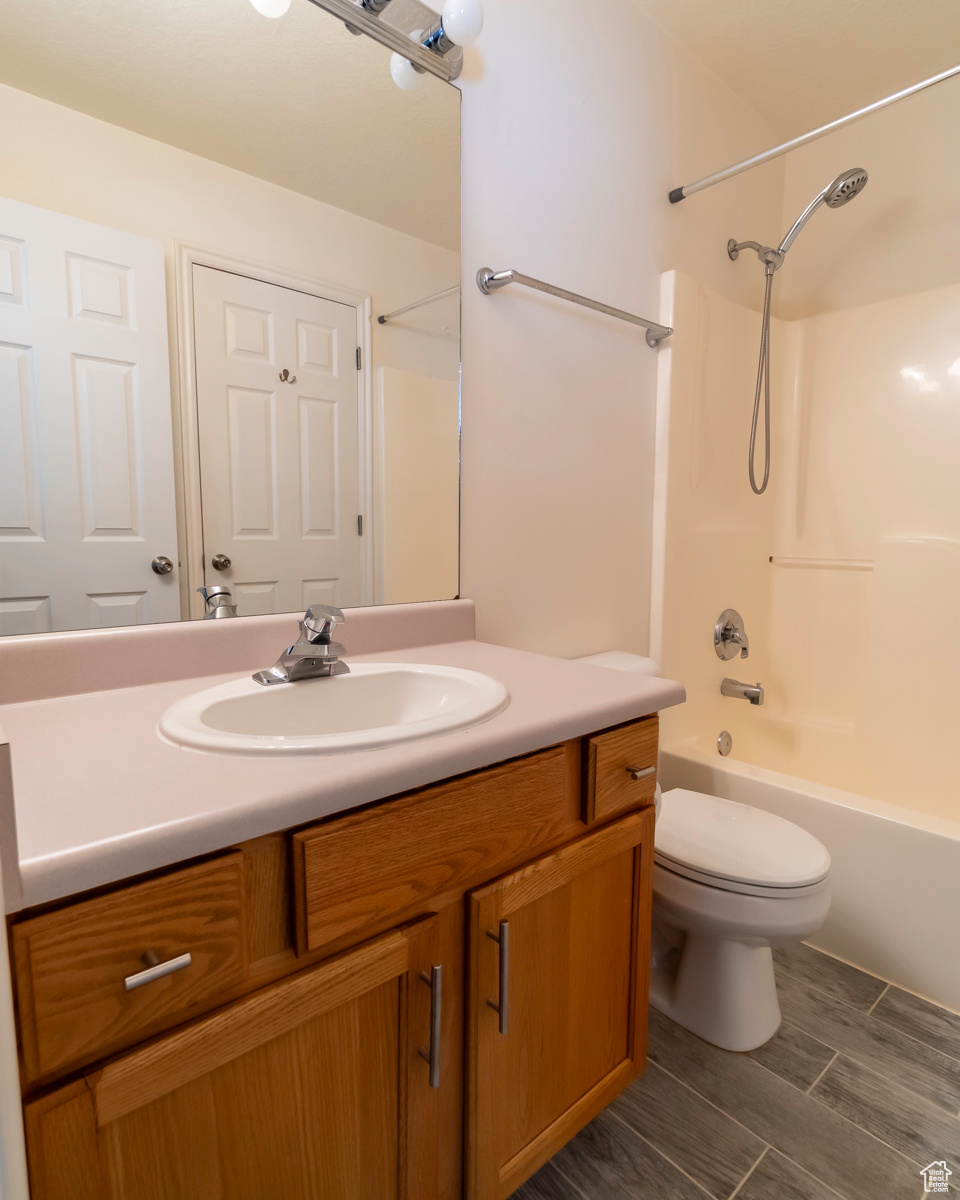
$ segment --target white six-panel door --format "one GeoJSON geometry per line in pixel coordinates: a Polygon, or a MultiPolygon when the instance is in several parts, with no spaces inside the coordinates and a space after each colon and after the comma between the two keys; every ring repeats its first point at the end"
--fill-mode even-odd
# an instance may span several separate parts
{"type": "Polygon", "coordinates": [[[158,242],[0,198],[0,634],[10,634],[172,620],[180,616],[163,249],[158,242]],[[151,561],[159,555],[171,559],[175,569],[163,577],[152,572],[151,561]]]}
{"type": "Polygon", "coordinates": [[[348,305],[221,270],[193,265],[193,296],[205,583],[229,585],[241,616],[294,611],[319,601],[348,607],[363,603],[361,538],[356,520],[362,512],[360,489],[359,403],[356,309],[348,305]],[[231,565],[221,572],[212,568],[215,555],[227,556],[231,565]]]}

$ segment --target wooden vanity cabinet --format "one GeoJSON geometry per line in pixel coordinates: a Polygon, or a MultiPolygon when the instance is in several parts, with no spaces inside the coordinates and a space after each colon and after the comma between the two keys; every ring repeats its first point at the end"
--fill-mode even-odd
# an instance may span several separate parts
{"type": "Polygon", "coordinates": [[[430,1051],[431,983],[431,969],[437,961],[435,917],[390,933],[267,988],[123,1056],[49,1096],[27,1103],[25,1115],[34,1200],[309,1200],[326,1197],[348,1200],[436,1200],[439,1193],[435,1141],[421,1132],[436,1123],[440,1093],[430,1086],[431,1066],[418,1051],[430,1051]]]}
{"type": "Polygon", "coordinates": [[[11,941],[17,979],[23,1067],[27,1081],[53,1076],[133,1044],[217,1004],[226,991],[241,984],[247,971],[243,931],[243,857],[238,851],[190,867],[25,919],[13,926],[11,941]],[[147,968],[144,954],[163,962],[176,961],[187,950],[190,962],[145,986],[124,986],[147,968]]]}
{"type": "Polygon", "coordinates": [[[653,848],[652,782],[627,771],[656,761],[656,717],[510,761],[301,829],[243,844],[207,861],[42,912],[22,914],[12,928],[29,1167],[34,1200],[504,1200],[643,1068],[653,848]],[[195,969],[125,994],[122,976],[137,965],[144,938],[165,954],[196,944],[195,969]],[[190,905],[204,885],[219,903],[190,905]],[[185,903],[167,908],[165,895],[185,903]]]}
{"type": "Polygon", "coordinates": [[[469,975],[467,1060],[467,1200],[505,1200],[635,1077],[645,1064],[654,811],[648,809],[625,817],[471,894],[469,898],[469,975]]]}

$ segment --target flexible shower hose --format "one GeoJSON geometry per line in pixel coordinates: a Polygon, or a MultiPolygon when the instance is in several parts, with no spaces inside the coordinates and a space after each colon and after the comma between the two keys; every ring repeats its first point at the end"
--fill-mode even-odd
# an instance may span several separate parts
{"type": "Polygon", "coordinates": [[[771,264],[767,264],[759,363],[750,439],[748,464],[750,485],[755,494],[760,495],[764,493],[768,484],[770,469],[770,321],[772,286],[775,269],[771,264]],[[762,389],[764,396],[765,459],[763,478],[761,484],[757,486],[755,470],[755,453],[761,393],[762,389]]]}

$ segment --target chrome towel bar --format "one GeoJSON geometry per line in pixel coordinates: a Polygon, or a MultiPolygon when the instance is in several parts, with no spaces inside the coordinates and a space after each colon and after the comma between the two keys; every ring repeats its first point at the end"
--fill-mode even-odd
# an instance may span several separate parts
{"type": "Polygon", "coordinates": [[[496,272],[485,266],[479,270],[476,276],[479,289],[487,295],[514,282],[642,327],[646,330],[646,340],[648,345],[655,348],[675,331],[671,328],[642,318],[630,313],[547,283],[524,274],[512,268],[496,272]]]}

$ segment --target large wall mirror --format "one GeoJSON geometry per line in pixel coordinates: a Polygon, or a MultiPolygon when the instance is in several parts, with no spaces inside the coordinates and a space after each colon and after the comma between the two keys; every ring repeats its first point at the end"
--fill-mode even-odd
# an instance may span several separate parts
{"type": "Polygon", "coordinates": [[[33,0],[0,8],[0,635],[200,618],[207,604],[197,588],[226,588],[238,616],[294,611],[319,601],[342,606],[451,598],[458,592],[460,281],[460,96],[456,88],[426,72],[404,91],[391,78],[389,51],[303,0],[279,20],[266,20],[245,0],[33,0]]]}

